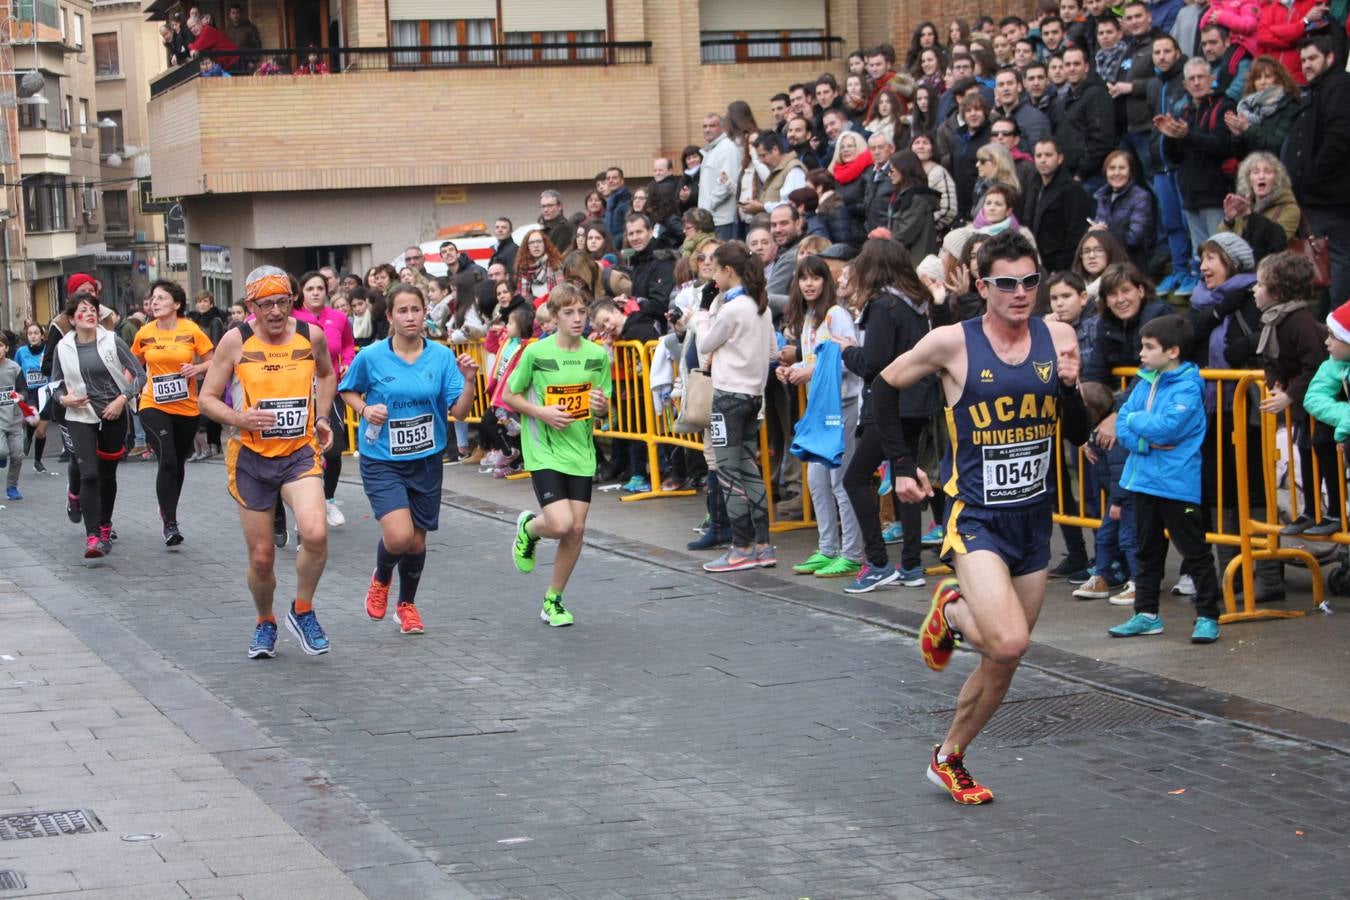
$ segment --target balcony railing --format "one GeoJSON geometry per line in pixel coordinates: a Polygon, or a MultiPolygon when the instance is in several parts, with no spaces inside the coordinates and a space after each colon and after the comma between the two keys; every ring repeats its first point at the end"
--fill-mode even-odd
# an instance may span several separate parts
{"type": "Polygon", "coordinates": [[[747,36],[712,36],[718,33],[706,33],[700,38],[701,62],[705,64],[730,64],[806,60],[832,60],[842,58],[843,38],[838,36],[828,36],[816,31],[786,31],[776,35],[751,37],[747,36]]]}
{"type": "MultiPolygon", "coordinates": [[[[380,47],[296,48],[220,51],[213,54],[216,58],[237,56],[240,61],[230,70],[232,77],[259,77],[250,73],[270,57],[283,71],[277,74],[291,73],[304,64],[309,54],[317,52],[334,76],[350,71],[375,70],[411,71],[433,69],[600,66],[651,64],[651,41],[595,41],[581,42],[451,45],[380,47]]],[[[154,79],[151,84],[151,98],[200,76],[199,62],[195,59],[171,69],[154,79]]]]}

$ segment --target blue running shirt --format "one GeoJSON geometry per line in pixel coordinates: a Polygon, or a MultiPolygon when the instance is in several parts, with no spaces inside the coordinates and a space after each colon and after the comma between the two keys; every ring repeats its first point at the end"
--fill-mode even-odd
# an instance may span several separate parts
{"type": "Polygon", "coordinates": [[[359,451],[364,458],[387,461],[415,460],[442,453],[446,445],[448,411],[462,393],[464,384],[454,353],[442,344],[424,340],[423,351],[415,363],[408,364],[392,349],[391,338],[367,346],[357,354],[338,389],[362,393],[367,404],[383,404],[388,408],[389,418],[372,442],[368,433],[373,428],[363,418],[358,425],[359,451]]]}

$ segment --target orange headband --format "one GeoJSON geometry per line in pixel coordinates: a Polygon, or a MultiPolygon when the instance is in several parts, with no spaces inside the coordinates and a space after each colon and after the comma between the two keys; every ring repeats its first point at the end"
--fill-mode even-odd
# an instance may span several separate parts
{"type": "Polygon", "coordinates": [[[264,297],[280,295],[290,296],[291,291],[290,282],[288,276],[268,274],[261,277],[247,284],[245,299],[249,301],[255,301],[264,297]]]}

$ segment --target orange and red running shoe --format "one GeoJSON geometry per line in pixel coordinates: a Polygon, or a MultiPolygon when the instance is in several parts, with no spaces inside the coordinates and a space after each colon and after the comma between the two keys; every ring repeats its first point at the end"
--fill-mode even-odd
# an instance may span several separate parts
{"type": "Polygon", "coordinates": [[[935,671],[943,671],[950,661],[957,638],[947,622],[944,610],[945,606],[961,597],[957,579],[950,577],[940,580],[933,593],[930,609],[924,620],[919,637],[921,653],[927,666],[935,671]]]}
{"type": "Polygon", "coordinates": [[[368,589],[365,604],[366,613],[372,620],[379,621],[384,619],[386,614],[390,589],[390,583],[380,583],[373,576],[368,589]]]}
{"type": "Polygon", "coordinates": [[[939,745],[935,745],[931,761],[927,771],[928,780],[949,792],[956,803],[967,805],[980,805],[994,801],[994,792],[975,781],[965,768],[963,755],[958,748],[948,755],[944,761],[939,762],[938,757],[939,745]]]}
{"type": "Polygon", "coordinates": [[[423,624],[416,606],[411,603],[401,603],[396,608],[395,614],[400,626],[401,633],[407,635],[424,633],[423,624]]]}

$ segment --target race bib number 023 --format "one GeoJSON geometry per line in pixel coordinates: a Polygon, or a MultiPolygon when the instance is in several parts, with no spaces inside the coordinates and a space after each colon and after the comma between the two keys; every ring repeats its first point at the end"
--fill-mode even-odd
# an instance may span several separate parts
{"type": "Polygon", "coordinates": [[[434,435],[433,418],[431,413],[416,417],[401,419],[392,419],[388,421],[389,429],[390,454],[395,457],[409,455],[426,451],[434,447],[434,435]]]}
{"type": "Polygon", "coordinates": [[[1046,493],[1051,454],[1052,440],[1047,438],[1029,442],[983,448],[983,470],[984,504],[991,506],[1027,501],[1046,493]]]}
{"type": "Polygon", "coordinates": [[[157,403],[166,403],[185,400],[189,398],[187,378],[180,373],[172,373],[152,376],[151,381],[153,400],[157,403]]]}
{"type": "Polygon", "coordinates": [[[264,439],[289,439],[304,436],[306,432],[309,409],[309,398],[279,398],[259,400],[258,409],[274,412],[277,418],[273,427],[263,429],[259,435],[264,439]]]}
{"type": "Polygon", "coordinates": [[[548,385],[545,389],[545,405],[562,407],[574,420],[581,421],[589,420],[591,416],[590,398],[589,394],[592,387],[590,382],[583,384],[561,385],[548,385]]]}

